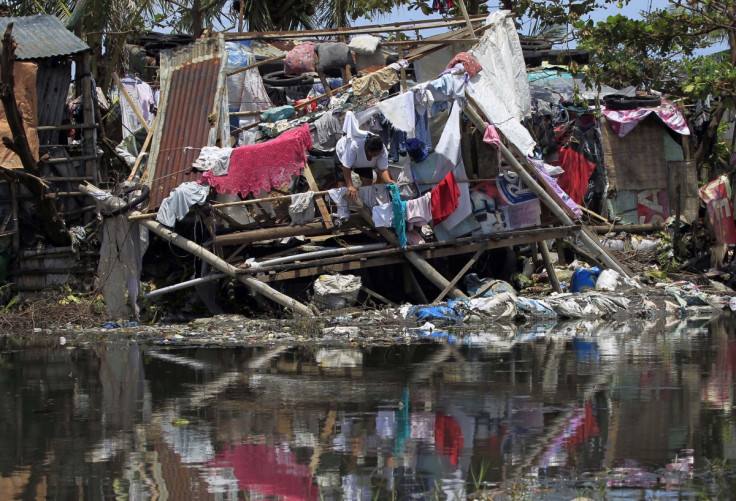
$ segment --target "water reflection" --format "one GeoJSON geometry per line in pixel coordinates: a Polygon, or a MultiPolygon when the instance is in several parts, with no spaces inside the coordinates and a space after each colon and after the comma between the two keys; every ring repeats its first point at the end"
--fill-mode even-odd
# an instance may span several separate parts
{"type": "MultiPolygon", "coordinates": [[[[7,339],[0,355],[0,407],[4,433],[0,434],[0,494],[1,499],[243,499],[464,499],[479,486],[508,486],[520,478],[532,479],[535,486],[573,486],[591,472],[614,471],[620,476],[598,481],[620,489],[680,489],[684,477],[718,460],[736,460],[736,434],[732,420],[736,363],[736,335],[728,318],[712,322],[569,322],[514,331],[480,332],[456,337],[457,343],[371,348],[294,347],[219,349],[96,344],[86,347],[13,347],[7,339]]],[[[710,487],[694,486],[688,476],[689,493],[710,487]]]]}

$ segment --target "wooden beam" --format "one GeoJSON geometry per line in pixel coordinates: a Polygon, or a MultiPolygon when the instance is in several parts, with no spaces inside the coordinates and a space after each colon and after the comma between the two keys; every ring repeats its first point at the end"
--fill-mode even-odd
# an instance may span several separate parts
{"type": "MultiPolygon", "coordinates": [[[[91,57],[89,51],[85,51],[81,56],[81,68],[77,67],[77,74],[81,73],[82,77],[78,80],[81,86],[81,92],[83,111],[83,119],[85,123],[91,123],[95,122],[94,102],[97,98],[96,91],[93,87],[93,83],[90,62],[91,57]]],[[[85,157],[85,176],[92,177],[93,184],[98,184],[98,171],[96,150],[97,148],[97,128],[82,129],[83,137],[83,153],[85,157]]],[[[85,216],[85,222],[91,221],[91,217],[85,216]]]]}
{"type": "Polygon", "coordinates": [[[373,297],[391,306],[396,307],[398,306],[398,304],[390,300],[382,295],[375,292],[368,288],[363,285],[361,285],[361,289],[366,292],[369,296],[373,297]]]}
{"type": "MultiPolygon", "coordinates": [[[[359,254],[355,254],[298,263],[290,263],[264,268],[258,271],[264,271],[257,277],[263,281],[268,282],[293,279],[328,273],[333,273],[359,270],[372,267],[407,263],[401,255],[402,249],[395,247],[388,249],[359,254]]],[[[515,245],[524,245],[540,239],[552,239],[572,235],[573,227],[556,227],[554,228],[543,228],[526,231],[502,232],[514,234],[510,235],[495,234],[490,240],[484,235],[485,241],[476,237],[464,238],[457,242],[447,242],[443,247],[437,248],[438,242],[421,244],[407,247],[425,259],[432,259],[453,256],[515,245]]]]}
{"type": "Polygon", "coordinates": [[[560,293],[563,291],[558,280],[547,244],[544,240],[540,240],[538,243],[542,256],[549,278],[551,284],[554,291],[560,293]]]}
{"type": "Polygon", "coordinates": [[[450,290],[459,280],[475,263],[484,251],[484,249],[479,249],[470,259],[456,275],[453,279],[441,292],[434,300],[433,302],[437,302],[441,301],[450,290]]]}
{"type": "MultiPolygon", "coordinates": [[[[314,200],[321,215],[326,229],[331,230],[334,226],[330,213],[326,206],[324,199],[320,196],[316,196],[314,200]]],[[[303,172],[304,176],[307,181],[310,190],[316,193],[319,191],[316,181],[311,171],[309,164],[307,163],[304,168],[303,172]]]]}

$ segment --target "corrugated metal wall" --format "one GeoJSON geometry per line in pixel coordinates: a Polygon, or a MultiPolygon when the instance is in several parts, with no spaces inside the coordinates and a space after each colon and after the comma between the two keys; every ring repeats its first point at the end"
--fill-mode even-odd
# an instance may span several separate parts
{"type": "Polygon", "coordinates": [[[164,51],[161,56],[161,102],[158,119],[154,132],[150,156],[143,181],[151,187],[148,209],[153,210],[159,207],[161,202],[176,187],[184,182],[199,179],[200,173],[185,173],[199,154],[201,147],[215,145],[218,139],[223,139],[219,122],[222,102],[225,98],[226,60],[224,38],[221,34],[215,38],[199,40],[183,49],[164,51]]]}

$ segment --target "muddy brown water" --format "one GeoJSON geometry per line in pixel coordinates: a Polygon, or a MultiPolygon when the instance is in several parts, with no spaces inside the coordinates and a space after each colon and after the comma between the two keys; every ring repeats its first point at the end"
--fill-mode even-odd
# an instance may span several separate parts
{"type": "Polygon", "coordinates": [[[284,346],[230,347],[155,346],[139,342],[92,342],[70,347],[53,343],[28,345],[5,337],[0,343],[0,499],[156,499],[160,500],[313,499],[571,499],[579,496],[593,499],[730,498],[735,491],[736,429],[734,425],[734,384],[736,380],[736,322],[726,316],[713,321],[670,321],[649,329],[643,322],[581,322],[522,332],[480,332],[448,341],[374,347],[284,346]]]}

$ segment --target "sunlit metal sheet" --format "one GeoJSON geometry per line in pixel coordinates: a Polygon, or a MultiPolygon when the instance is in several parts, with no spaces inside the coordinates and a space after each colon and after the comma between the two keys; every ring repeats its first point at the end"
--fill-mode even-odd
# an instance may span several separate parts
{"type": "Polygon", "coordinates": [[[203,146],[215,146],[218,140],[224,145],[229,138],[219,119],[224,97],[226,59],[224,49],[224,38],[221,34],[215,38],[203,39],[183,48],[161,52],[161,96],[159,112],[154,132],[149,160],[143,181],[151,187],[148,209],[153,210],[159,207],[162,201],[171,191],[182,183],[199,179],[201,173],[191,171],[191,166],[203,146]]]}
{"type": "Polygon", "coordinates": [[[76,54],[90,49],[85,43],[66,28],[59,19],[52,15],[38,15],[23,17],[0,17],[0,37],[4,34],[9,24],[13,23],[12,35],[17,44],[15,54],[17,59],[21,60],[40,59],[76,54]]]}

